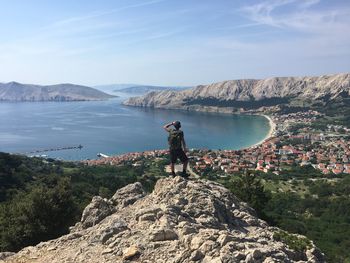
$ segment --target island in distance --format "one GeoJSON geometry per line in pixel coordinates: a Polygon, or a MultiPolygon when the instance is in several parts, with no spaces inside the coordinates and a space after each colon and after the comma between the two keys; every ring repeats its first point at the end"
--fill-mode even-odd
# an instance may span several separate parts
{"type": "Polygon", "coordinates": [[[159,86],[141,85],[136,85],[124,88],[115,91],[121,92],[133,94],[147,94],[148,92],[157,91],[179,91],[184,90],[190,88],[188,87],[163,87],[159,86]]]}
{"type": "Polygon", "coordinates": [[[116,96],[111,95],[90,87],[78,85],[70,84],[44,85],[23,84],[16,82],[10,82],[8,83],[0,83],[0,101],[6,102],[23,102],[30,101],[28,102],[43,101],[54,101],[58,102],[69,101],[88,101],[105,100],[116,96]]]}
{"type": "Polygon", "coordinates": [[[142,95],[155,91],[180,91],[191,88],[192,87],[176,86],[156,86],[152,85],[130,84],[110,84],[108,85],[103,85],[95,86],[94,88],[110,94],[117,94],[121,93],[133,95],[142,95]]]}

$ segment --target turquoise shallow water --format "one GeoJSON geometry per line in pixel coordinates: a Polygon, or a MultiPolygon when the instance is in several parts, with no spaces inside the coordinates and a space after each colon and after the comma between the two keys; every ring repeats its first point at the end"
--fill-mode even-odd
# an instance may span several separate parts
{"type": "Polygon", "coordinates": [[[27,103],[0,103],[0,151],[16,153],[24,153],[39,149],[79,145],[83,145],[82,150],[69,150],[40,153],[53,157],[68,160],[96,159],[96,154],[100,152],[110,155],[131,152],[167,148],[167,135],[161,127],[166,123],[175,120],[181,120],[188,147],[193,148],[226,149],[239,149],[250,146],[264,139],[268,133],[270,127],[267,119],[261,116],[213,114],[179,111],[142,109],[124,106],[120,103],[126,98],[119,98],[108,101],[88,102],[67,102],[61,103],[49,102],[27,103]]]}

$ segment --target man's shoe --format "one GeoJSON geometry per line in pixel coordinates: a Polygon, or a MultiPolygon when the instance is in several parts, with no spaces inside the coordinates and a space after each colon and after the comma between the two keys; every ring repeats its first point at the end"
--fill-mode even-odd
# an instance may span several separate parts
{"type": "Polygon", "coordinates": [[[185,173],[187,172],[183,172],[181,173],[181,177],[182,177],[186,179],[189,177],[189,174],[185,173]]]}

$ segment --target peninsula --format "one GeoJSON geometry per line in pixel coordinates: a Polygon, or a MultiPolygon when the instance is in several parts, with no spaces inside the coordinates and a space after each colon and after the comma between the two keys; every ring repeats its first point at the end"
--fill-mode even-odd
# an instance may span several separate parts
{"type": "Polygon", "coordinates": [[[105,100],[116,96],[110,95],[98,90],[85,86],[71,84],[67,84],[47,85],[46,86],[29,84],[24,84],[16,82],[10,82],[8,83],[0,83],[0,101],[15,102],[23,102],[28,101],[32,102],[39,101],[54,101],[58,102],[65,101],[84,101],[105,100]]]}

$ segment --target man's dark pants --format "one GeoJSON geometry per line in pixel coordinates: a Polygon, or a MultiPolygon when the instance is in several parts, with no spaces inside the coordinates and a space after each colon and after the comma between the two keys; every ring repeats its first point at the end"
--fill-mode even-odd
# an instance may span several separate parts
{"type": "Polygon", "coordinates": [[[175,164],[178,158],[183,163],[185,163],[187,160],[188,162],[188,156],[187,158],[185,151],[184,153],[183,149],[170,149],[170,157],[171,163],[175,164]]]}

